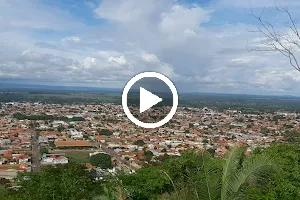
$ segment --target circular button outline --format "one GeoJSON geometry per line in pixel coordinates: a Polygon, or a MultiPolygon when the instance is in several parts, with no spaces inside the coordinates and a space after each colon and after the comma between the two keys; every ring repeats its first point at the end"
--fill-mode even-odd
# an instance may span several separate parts
{"type": "Polygon", "coordinates": [[[136,75],[128,81],[123,90],[122,97],[122,106],[125,113],[130,120],[135,124],[141,127],[146,128],[156,128],[162,126],[172,119],[172,118],[176,112],[178,105],[178,95],[177,90],[175,86],[169,78],[162,74],[157,72],[143,72],[136,75]],[[138,81],[143,78],[157,78],[164,82],[166,84],[167,84],[171,91],[173,96],[173,103],[172,107],[170,111],[166,117],[160,121],[155,123],[145,123],[139,120],[132,115],[128,107],[127,103],[127,99],[128,93],[131,87],[138,81]]]}

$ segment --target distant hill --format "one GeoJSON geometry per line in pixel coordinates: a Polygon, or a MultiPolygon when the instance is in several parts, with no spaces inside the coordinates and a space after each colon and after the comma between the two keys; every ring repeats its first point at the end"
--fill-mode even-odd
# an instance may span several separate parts
{"type": "Polygon", "coordinates": [[[8,83],[1,83],[0,81],[0,92],[36,92],[40,93],[44,92],[55,93],[76,92],[82,92],[103,93],[121,93],[123,89],[111,88],[100,88],[96,87],[68,86],[60,86],[40,85],[28,84],[8,83]]]}
{"type": "MultiPolygon", "coordinates": [[[[56,86],[46,85],[28,84],[12,83],[8,83],[0,82],[0,92],[14,92],[47,93],[112,93],[121,94],[124,88],[109,88],[95,87],[73,86],[56,86]]],[[[220,97],[225,98],[223,97],[235,98],[262,99],[266,98],[267,99],[299,99],[299,96],[287,95],[260,95],[238,94],[215,93],[204,93],[192,92],[180,93],[180,96],[199,97],[203,96],[220,97]]],[[[132,90],[138,93],[140,90],[132,90]]]]}

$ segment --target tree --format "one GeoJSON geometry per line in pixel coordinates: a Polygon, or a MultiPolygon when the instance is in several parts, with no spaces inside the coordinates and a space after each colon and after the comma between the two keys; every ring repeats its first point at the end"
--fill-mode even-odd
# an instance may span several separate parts
{"type": "Polygon", "coordinates": [[[259,15],[254,14],[251,8],[250,13],[259,23],[261,25],[255,30],[251,30],[251,32],[259,33],[263,37],[259,46],[248,47],[248,51],[259,51],[274,52],[278,52],[288,59],[291,66],[295,69],[300,72],[300,65],[298,59],[299,54],[297,53],[300,49],[300,33],[297,25],[297,21],[292,15],[290,11],[287,6],[275,5],[278,12],[278,14],[284,14],[288,20],[284,23],[287,30],[281,30],[275,28],[274,24],[270,22],[263,19],[263,15],[265,11],[265,7],[259,15]]]}
{"type": "Polygon", "coordinates": [[[144,146],[145,144],[146,143],[142,140],[137,140],[132,144],[140,146],[144,146]]]}
{"type": "Polygon", "coordinates": [[[145,160],[149,162],[150,162],[154,154],[153,155],[152,151],[146,151],[144,152],[145,158],[145,160]]]}
{"type": "Polygon", "coordinates": [[[113,135],[113,132],[109,130],[105,129],[97,129],[97,131],[100,135],[104,135],[109,136],[113,135]]]}
{"type": "Polygon", "coordinates": [[[198,151],[192,150],[183,152],[182,156],[178,158],[170,158],[165,161],[162,166],[147,168],[143,168],[148,171],[147,176],[140,174],[142,172],[138,170],[134,176],[128,175],[125,179],[121,179],[130,197],[132,197],[138,194],[140,198],[131,198],[133,199],[158,199],[157,195],[162,194],[162,199],[170,200],[187,199],[220,200],[235,200],[239,198],[245,193],[245,189],[250,188],[254,185],[260,184],[262,180],[266,180],[272,172],[277,172],[277,169],[273,161],[273,157],[262,154],[249,157],[244,156],[245,148],[233,148],[224,160],[214,158],[207,152],[202,150],[198,151]],[[157,176],[157,180],[160,184],[164,183],[160,189],[153,192],[153,188],[148,186],[157,181],[152,181],[147,179],[150,175],[157,176]],[[145,177],[146,181],[139,178],[139,176],[145,177]],[[162,179],[169,181],[167,185],[162,179]],[[152,193],[151,198],[147,194],[152,193]],[[158,194],[155,196],[152,194],[158,194]]]}
{"type": "Polygon", "coordinates": [[[244,191],[246,200],[257,199],[262,199],[283,200],[281,199],[289,200],[300,199],[300,163],[299,144],[293,145],[272,145],[271,147],[264,149],[256,149],[253,156],[264,153],[269,156],[274,158],[279,168],[282,169],[280,174],[272,178],[272,181],[250,188],[244,191]]]}
{"type": "Polygon", "coordinates": [[[210,142],[206,139],[203,139],[205,140],[202,140],[202,143],[208,144],[206,143],[210,142]]]}
{"type": "Polygon", "coordinates": [[[50,142],[49,143],[49,147],[51,148],[55,148],[56,146],[54,142],[52,141],[50,142]]]}
{"type": "Polygon", "coordinates": [[[273,157],[268,156],[265,154],[261,154],[257,156],[253,156],[247,159],[246,160],[244,152],[246,150],[243,148],[233,148],[227,156],[227,157],[223,166],[223,171],[221,185],[221,200],[237,199],[242,189],[243,185],[247,183],[247,181],[257,182],[259,180],[265,177],[265,175],[270,174],[270,172],[277,172],[278,170],[275,164],[273,157]]]}
{"type": "Polygon", "coordinates": [[[72,200],[73,199],[82,199],[91,200],[96,194],[100,194],[101,190],[101,186],[98,184],[93,182],[87,170],[83,165],[78,165],[73,163],[69,163],[65,165],[49,166],[43,167],[39,173],[26,172],[18,174],[16,181],[21,188],[17,191],[15,193],[11,194],[9,199],[37,199],[41,200],[58,199],[72,200]]]}
{"type": "Polygon", "coordinates": [[[40,149],[40,153],[43,154],[45,153],[48,154],[48,149],[46,147],[42,146],[40,149]]]}
{"type": "Polygon", "coordinates": [[[111,156],[107,154],[103,153],[98,153],[98,154],[91,156],[90,161],[90,163],[94,166],[95,166],[99,167],[103,169],[112,168],[112,165],[111,156]]]}
{"type": "Polygon", "coordinates": [[[72,124],[67,127],[70,129],[76,127],[72,124]]]}
{"type": "Polygon", "coordinates": [[[118,178],[122,181],[122,185],[123,187],[127,192],[128,199],[157,199],[157,197],[165,191],[172,191],[172,186],[169,180],[163,173],[160,168],[161,167],[146,167],[138,170],[136,174],[130,174],[132,175],[124,174],[120,174],[118,178]]]}
{"type": "Polygon", "coordinates": [[[66,128],[62,125],[60,125],[57,127],[57,131],[60,132],[64,131],[65,129],[66,128]]]}
{"type": "Polygon", "coordinates": [[[207,151],[208,152],[213,156],[215,156],[215,149],[211,148],[207,149],[207,151]]]}

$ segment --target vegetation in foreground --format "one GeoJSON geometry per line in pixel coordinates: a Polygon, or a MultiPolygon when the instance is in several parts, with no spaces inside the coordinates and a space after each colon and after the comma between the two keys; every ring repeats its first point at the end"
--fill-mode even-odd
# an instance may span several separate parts
{"type": "Polygon", "coordinates": [[[235,200],[293,200],[300,199],[300,170],[299,145],[274,145],[266,149],[258,149],[250,156],[246,156],[243,148],[237,148],[233,149],[222,159],[213,158],[210,153],[202,151],[187,151],[180,157],[167,159],[162,165],[146,167],[138,170],[136,174],[128,174],[120,173],[115,177],[110,177],[102,182],[94,182],[92,174],[88,172],[84,166],[72,163],[55,167],[44,167],[41,172],[36,174],[30,173],[20,173],[17,179],[17,184],[23,187],[17,191],[6,189],[7,185],[1,183],[0,192],[1,199],[15,200],[32,199],[50,200],[57,199],[73,200],[82,199],[122,199],[145,200],[149,199],[172,200],[186,199],[207,200],[226,200],[230,199],[235,200]]]}

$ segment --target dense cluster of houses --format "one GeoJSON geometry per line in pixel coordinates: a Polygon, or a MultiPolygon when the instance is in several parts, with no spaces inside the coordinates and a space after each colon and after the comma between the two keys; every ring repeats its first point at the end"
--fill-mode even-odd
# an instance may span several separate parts
{"type": "MultiPolygon", "coordinates": [[[[38,132],[37,139],[39,146],[45,148],[53,153],[44,154],[40,157],[42,164],[61,164],[68,163],[68,158],[54,152],[58,150],[68,150],[72,149],[92,151],[103,150],[111,155],[114,162],[117,167],[137,168],[155,161],[164,156],[180,156],[182,151],[191,148],[211,149],[215,156],[222,157],[231,146],[246,145],[249,153],[257,147],[266,147],[274,142],[284,142],[284,132],[289,131],[300,131],[300,120],[297,113],[280,112],[274,113],[246,114],[236,110],[225,110],[221,112],[207,108],[193,108],[179,107],[175,115],[171,121],[162,127],[154,129],[143,129],[129,121],[120,105],[107,104],[101,105],[69,105],[13,102],[4,104],[0,110],[0,172],[6,170],[30,170],[32,134],[33,129],[38,132]],[[15,113],[22,113],[23,119],[16,117],[15,113]]],[[[159,110],[164,113],[164,108],[159,110]]]]}

